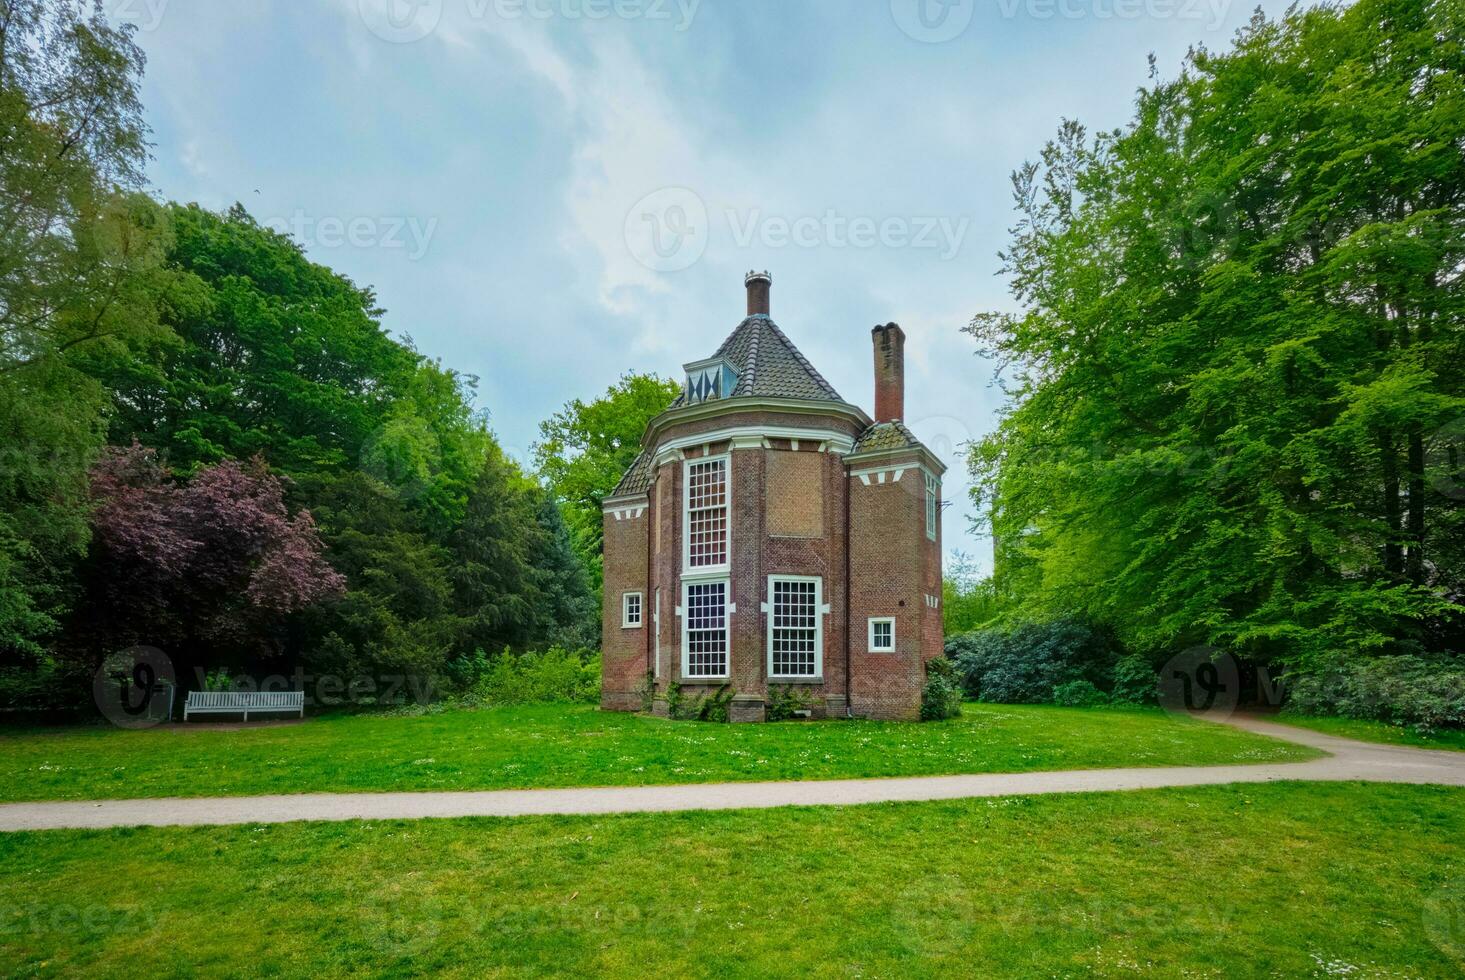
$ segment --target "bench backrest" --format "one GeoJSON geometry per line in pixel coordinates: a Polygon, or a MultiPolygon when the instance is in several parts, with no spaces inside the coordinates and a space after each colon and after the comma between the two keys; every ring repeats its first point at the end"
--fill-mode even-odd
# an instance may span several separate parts
{"type": "Polygon", "coordinates": [[[205,708],[258,709],[294,709],[302,707],[304,702],[304,692],[227,692],[189,691],[187,698],[187,707],[197,709],[205,708]]]}

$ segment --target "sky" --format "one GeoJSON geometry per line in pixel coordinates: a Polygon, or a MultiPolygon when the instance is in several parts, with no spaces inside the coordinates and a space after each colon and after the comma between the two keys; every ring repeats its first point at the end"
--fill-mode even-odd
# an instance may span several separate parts
{"type": "Polygon", "coordinates": [[[772,272],[772,317],[846,400],[873,409],[871,326],[895,320],[906,330],[906,422],[946,462],[944,548],[990,568],[991,541],[974,530],[962,445],[993,430],[1004,398],[963,327],[976,312],[1016,309],[998,258],[1014,221],[1010,177],[1070,117],[1097,131],[1126,124],[1153,52],[1162,75],[1174,76],[1192,44],[1223,49],[1254,6],[1237,0],[401,0],[105,0],[112,19],[133,22],[149,63],[142,91],[154,144],[149,180],[159,196],[222,210],[239,201],[260,221],[296,236],[311,258],[376,291],[388,330],[479,381],[479,404],[508,452],[527,463],[540,422],[573,398],[593,398],[632,369],[681,379],[683,363],[710,356],[743,315],[746,271],[772,272]]]}

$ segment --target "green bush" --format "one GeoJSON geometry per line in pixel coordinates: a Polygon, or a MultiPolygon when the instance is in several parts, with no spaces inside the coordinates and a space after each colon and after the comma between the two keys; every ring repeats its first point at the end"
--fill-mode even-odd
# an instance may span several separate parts
{"type": "Polygon", "coordinates": [[[951,637],[946,643],[946,656],[955,664],[957,676],[968,695],[983,702],[1010,703],[1052,703],[1057,687],[1084,680],[1103,691],[1111,685],[1118,656],[1116,646],[1106,631],[1080,619],[1065,618],[1044,622],[1023,624],[1011,629],[986,629],[951,637]]]}
{"type": "Polygon", "coordinates": [[[679,683],[673,682],[668,684],[666,694],[669,717],[675,720],[694,720],[726,723],[729,719],[729,708],[733,693],[730,685],[723,685],[711,695],[688,696],[679,683]]]}
{"type": "Polygon", "coordinates": [[[1054,689],[1054,703],[1061,706],[1072,707],[1090,707],[1108,704],[1110,697],[1089,681],[1082,679],[1061,684],[1054,689]]]}
{"type": "Polygon", "coordinates": [[[1131,654],[1120,659],[1114,667],[1111,700],[1117,704],[1154,705],[1157,701],[1159,684],[1157,671],[1148,659],[1138,654],[1131,654]]]}
{"type": "Polygon", "coordinates": [[[807,710],[810,704],[810,698],[805,690],[795,685],[769,685],[765,711],[766,721],[784,721],[796,717],[796,712],[807,710]]]}
{"type": "Polygon", "coordinates": [[[927,679],[923,689],[920,717],[923,721],[941,720],[960,716],[961,710],[962,692],[953,663],[944,657],[938,657],[926,662],[927,679]]]}
{"type": "Polygon", "coordinates": [[[1414,656],[1394,656],[1346,661],[1339,660],[1312,673],[1288,675],[1287,710],[1303,714],[1338,715],[1347,718],[1373,720],[1408,727],[1424,735],[1446,728],[1465,728],[1465,662],[1451,658],[1425,658],[1414,656]]]}
{"type": "Polygon", "coordinates": [[[601,660],[598,651],[570,651],[558,646],[542,651],[516,653],[508,649],[490,659],[476,653],[477,668],[481,671],[471,679],[470,695],[488,704],[518,704],[559,702],[598,703],[600,699],[601,660]]]}

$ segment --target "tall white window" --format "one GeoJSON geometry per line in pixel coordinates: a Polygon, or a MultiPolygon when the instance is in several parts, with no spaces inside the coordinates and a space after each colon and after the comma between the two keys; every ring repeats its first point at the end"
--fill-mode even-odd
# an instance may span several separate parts
{"type": "Polygon", "coordinates": [[[720,678],[728,675],[728,581],[724,580],[690,582],[684,583],[683,674],[685,678],[720,678]]]}
{"type": "Polygon", "coordinates": [[[637,628],[642,625],[643,619],[642,601],[643,597],[641,592],[628,592],[623,594],[623,628],[637,628]]]}
{"type": "Polygon", "coordinates": [[[787,577],[769,576],[768,626],[769,676],[775,678],[811,678],[820,676],[822,668],[822,580],[816,577],[787,577]]]}
{"type": "Polygon", "coordinates": [[[719,457],[688,460],[685,465],[685,498],[684,547],[685,567],[690,571],[706,571],[724,569],[728,566],[729,548],[729,514],[728,457],[719,457]]]}
{"type": "Polygon", "coordinates": [[[925,488],[926,536],[932,541],[936,540],[938,509],[937,502],[939,486],[937,479],[929,474],[925,474],[925,488]]]}

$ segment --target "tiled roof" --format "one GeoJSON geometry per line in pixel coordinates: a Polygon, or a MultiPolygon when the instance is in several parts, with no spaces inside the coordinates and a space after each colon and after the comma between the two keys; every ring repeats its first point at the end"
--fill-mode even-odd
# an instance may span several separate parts
{"type": "Polygon", "coordinates": [[[851,454],[909,447],[918,447],[922,445],[901,421],[875,423],[867,429],[856,442],[851,454]]]}
{"type": "Polygon", "coordinates": [[[652,481],[653,473],[653,458],[650,450],[643,450],[631,464],[610,496],[615,497],[646,493],[652,481]]]}
{"type": "MultiPolygon", "coordinates": [[[[734,330],[713,355],[727,358],[738,375],[738,382],[728,397],[771,397],[831,401],[844,401],[768,316],[760,314],[747,317],[734,330]]],[[[685,395],[678,397],[672,407],[684,405],[685,395]]]]}

